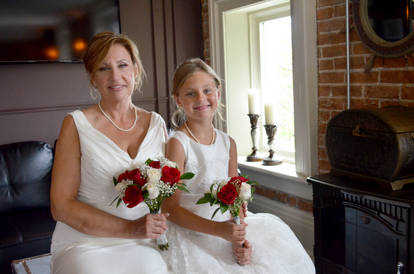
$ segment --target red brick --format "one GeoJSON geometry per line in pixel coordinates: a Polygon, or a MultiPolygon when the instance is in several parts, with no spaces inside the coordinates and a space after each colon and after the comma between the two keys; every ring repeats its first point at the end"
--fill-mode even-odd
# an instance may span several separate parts
{"type": "Polygon", "coordinates": [[[381,82],[386,83],[414,83],[414,71],[398,70],[396,71],[381,71],[381,82]]]}
{"type": "Polygon", "coordinates": [[[326,131],[327,125],[326,123],[319,123],[318,131],[320,131],[317,133],[324,135],[325,135],[326,131]]]}
{"type": "Polygon", "coordinates": [[[330,111],[323,110],[319,110],[319,121],[321,121],[326,122],[330,120],[330,111]]]}
{"type": "Polygon", "coordinates": [[[317,1],[318,8],[319,7],[332,6],[338,4],[344,3],[346,1],[344,0],[321,0],[317,1]]]}
{"type": "MultiPolygon", "coordinates": [[[[335,17],[346,16],[346,5],[344,4],[345,5],[341,5],[335,6],[334,11],[334,15],[335,17]]],[[[350,15],[351,13],[351,9],[349,9],[350,15]]]]}
{"type": "Polygon", "coordinates": [[[361,41],[358,33],[356,29],[354,28],[356,27],[350,29],[350,42],[361,41]]]}
{"type": "Polygon", "coordinates": [[[346,23],[345,18],[332,18],[334,19],[323,21],[321,21],[317,22],[317,31],[320,32],[326,32],[341,31],[345,30],[346,23]]]}
{"type": "Polygon", "coordinates": [[[408,62],[409,61],[402,57],[400,58],[388,58],[376,57],[374,62],[374,66],[373,67],[395,68],[404,68],[407,66],[408,62]]]}
{"type": "Polygon", "coordinates": [[[401,99],[407,99],[414,100],[414,87],[412,86],[403,86],[402,89],[401,95],[401,99]]]}
{"type": "Polygon", "coordinates": [[[292,206],[296,207],[297,203],[297,198],[294,196],[289,195],[287,198],[287,205],[288,203],[291,207],[292,206]]]}
{"type": "Polygon", "coordinates": [[[380,108],[386,107],[389,106],[397,106],[401,105],[399,101],[396,99],[392,100],[386,100],[380,101],[380,108]]]}
{"type": "Polygon", "coordinates": [[[317,10],[317,20],[322,20],[331,18],[333,14],[333,8],[331,7],[326,7],[317,10]]]}
{"type": "Polygon", "coordinates": [[[350,75],[350,82],[353,83],[378,83],[379,79],[379,74],[380,73],[371,71],[372,72],[366,73],[368,72],[351,72],[350,75]]]}
{"type": "Polygon", "coordinates": [[[401,101],[401,105],[404,106],[410,107],[414,107],[414,101],[401,101]]]}
{"type": "Polygon", "coordinates": [[[285,193],[280,192],[276,192],[276,199],[281,202],[283,203],[287,203],[287,199],[288,195],[285,193]]]}
{"type": "Polygon", "coordinates": [[[331,168],[331,166],[328,160],[319,160],[319,169],[320,173],[324,173],[329,172],[329,171],[331,168]]]}
{"type": "Polygon", "coordinates": [[[327,59],[329,60],[319,60],[319,70],[332,70],[334,68],[333,61],[332,59],[327,59]]]}
{"type": "Polygon", "coordinates": [[[339,32],[335,32],[331,33],[318,33],[318,45],[325,45],[332,44],[345,43],[346,41],[346,37],[345,33],[339,32]]]}
{"type": "Polygon", "coordinates": [[[319,83],[345,83],[345,72],[320,72],[319,75],[319,83]]]}
{"type": "Polygon", "coordinates": [[[375,99],[359,98],[351,98],[351,108],[360,108],[375,109],[379,108],[379,100],[375,99]]]}
{"type": "Polygon", "coordinates": [[[301,199],[303,198],[298,198],[297,201],[297,207],[302,210],[304,211],[311,212],[313,211],[313,202],[309,200],[301,199]]]}
{"type": "Polygon", "coordinates": [[[272,190],[267,189],[259,186],[258,185],[255,189],[255,193],[262,196],[266,197],[270,199],[272,199],[276,198],[276,192],[272,190]]]}
{"type": "Polygon", "coordinates": [[[324,146],[325,144],[325,135],[323,134],[319,134],[318,137],[318,146],[324,146]]]}
{"type": "Polygon", "coordinates": [[[319,85],[318,90],[318,96],[330,96],[330,91],[332,89],[328,86],[323,86],[319,85]]]}
{"type": "Polygon", "coordinates": [[[319,149],[318,155],[319,159],[323,159],[327,160],[328,158],[328,156],[325,149],[319,149]]]}
{"type": "Polygon", "coordinates": [[[346,99],[344,98],[319,98],[319,109],[334,110],[343,110],[345,106],[346,103],[346,99]]]}
{"type": "Polygon", "coordinates": [[[331,57],[342,56],[346,56],[346,46],[344,45],[336,45],[332,46],[322,47],[322,57],[331,57]]]}
{"type": "MultiPolygon", "coordinates": [[[[338,86],[332,86],[331,88],[332,92],[332,96],[337,97],[341,96],[342,97],[346,97],[347,95],[347,86],[345,85],[342,85],[338,86]]],[[[351,84],[350,88],[350,92],[352,97],[360,97],[362,94],[362,86],[360,85],[353,85],[351,84]]]]}
{"type": "Polygon", "coordinates": [[[373,54],[373,53],[366,45],[361,42],[353,42],[352,45],[351,50],[352,48],[352,54],[373,54]]]}
{"type": "Polygon", "coordinates": [[[369,98],[398,98],[399,96],[400,90],[401,88],[397,86],[387,86],[379,85],[377,86],[367,86],[366,89],[366,96],[369,98]]]}
{"type": "MultiPolygon", "coordinates": [[[[350,68],[352,69],[356,69],[365,68],[366,64],[365,62],[365,58],[362,56],[351,56],[350,59],[350,68]]],[[[346,57],[338,57],[340,58],[335,58],[334,61],[335,69],[346,69],[346,57]]]]}

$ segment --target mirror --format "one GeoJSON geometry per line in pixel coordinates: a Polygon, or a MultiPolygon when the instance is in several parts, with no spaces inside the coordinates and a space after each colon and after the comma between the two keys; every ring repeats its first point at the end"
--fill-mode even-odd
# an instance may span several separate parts
{"type": "Polygon", "coordinates": [[[413,9],[413,0],[353,0],[353,11],[354,23],[357,29],[359,35],[362,41],[379,56],[386,57],[397,57],[405,55],[414,49],[413,9]]]}

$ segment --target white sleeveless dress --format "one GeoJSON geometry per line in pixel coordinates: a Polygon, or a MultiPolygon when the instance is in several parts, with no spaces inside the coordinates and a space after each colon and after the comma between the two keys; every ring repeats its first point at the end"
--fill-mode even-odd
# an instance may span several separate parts
{"type": "MultiPolygon", "coordinates": [[[[114,142],[92,126],[82,111],[77,110],[69,114],[73,117],[79,135],[81,152],[81,182],[78,193],[78,199],[101,210],[122,218],[132,220],[137,219],[150,212],[144,202],[133,208],[127,208],[121,203],[117,209],[115,204],[109,205],[117,195],[113,183],[113,176],[117,176],[137,163],[143,162],[151,157],[162,156],[166,138],[165,124],[160,115],[152,112],[149,129],[141,145],[135,159],[131,159],[128,153],[120,149],[114,142]]],[[[57,222],[55,230],[53,234],[51,250],[52,254],[51,272],[59,274],[73,273],[84,274],[157,273],[167,273],[166,265],[155,244],[155,240],[147,239],[134,240],[130,239],[96,237],[82,233],[61,222],[57,222]]]]}
{"type": "MultiPolygon", "coordinates": [[[[316,272],[312,261],[293,232],[281,219],[274,215],[265,213],[255,214],[249,212],[245,220],[247,224],[247,238],[253,247],[251,264],[243,266],[237,264],[232,252],[231,243],[218,237],[211,236],[186,229],[169,222],[169,228],[167,234],[170,244],[170,248],[168,252],[162,254],[166,259],[170,270],[175,273],[258,273],[311,274],[316,272]]],[[[192,172],[196,174],[193,179],[185,181],[190,193],[182,192],[180,202],[182,206],[202,217],[210,219],[217,206],[212,207],[208,204],[196,205],[197,200],[202,197],[204,193],[209,191],[210,185],[216,180],[228,178],[228,168],[230,145],[230,137],[221,131],[217,130],[215,144],[209,145],[198,144],[181,131],[177,131],[172,137],[177,139],[183,146],[185,154],[185,172],[192,172]]],[[[218,221],[225,221],[230,219],[230,213],[224,215],[218,212],[213,220],[218,221]]]]}

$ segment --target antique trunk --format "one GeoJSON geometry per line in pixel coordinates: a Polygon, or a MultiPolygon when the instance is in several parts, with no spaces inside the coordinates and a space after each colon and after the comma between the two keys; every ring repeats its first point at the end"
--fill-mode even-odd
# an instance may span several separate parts
{"type": "Polygon", "coordinates": [[[395,190],[401,189],[405,184],[414,182],[414,108],[402,107],[388,107],[377,110],[353,109],[343,111],[330,120],[328,124],[325,138],[328,157],[332,168],[330,172],[334,175],[345,175],[352,178],[366,182],[376,182],[388,188],[395,190]]]}

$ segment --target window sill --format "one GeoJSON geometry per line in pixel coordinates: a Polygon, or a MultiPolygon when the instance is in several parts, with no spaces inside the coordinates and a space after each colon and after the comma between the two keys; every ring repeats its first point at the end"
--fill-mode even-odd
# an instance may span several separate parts
{"type": "Polygon", "coordinates": [[[246,156],[239,156],[238,159],[238,165],[243,168],[252,170],[258,172],[265,173],[277,177],[290,180],[299,183],[308,184],[306,181],[306,177],[297,173],[296,174],[296,169],[295,164],[290,163],[286,162],[282,162],[281,164],[274,166],[266,166],[262,165],[262,162],[246,162],[246,156]]]}

